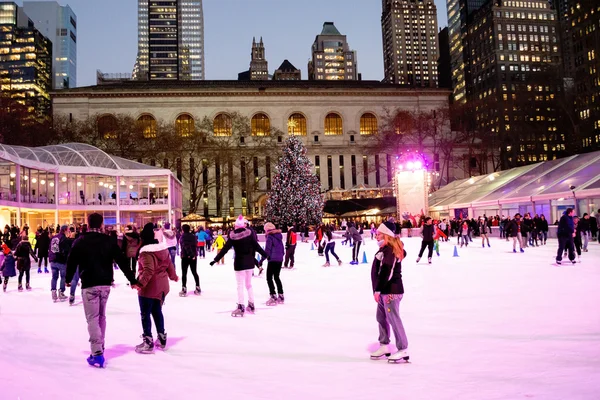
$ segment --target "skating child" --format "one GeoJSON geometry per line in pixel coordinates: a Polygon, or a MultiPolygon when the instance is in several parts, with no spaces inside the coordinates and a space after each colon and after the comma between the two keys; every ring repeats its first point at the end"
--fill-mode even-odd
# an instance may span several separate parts
{"type": "Polygon", "coordinates": [[[6,292],[8,282],[10,277],[16,277],[16,267],[15,269],[16,262],[14,257],[9,247],[3,243],[2,248],[3,259],[0,265],[1,276],[3,277],[3,291],[6,292]]]}
{"type": "Polygon", "coordinates": [[[439,225],[435,225],[434,244],[434,250],[435,250],[438,257],[440,256],[439,249],[439,239],[441,238],[446,241],[448,240],[448,237],[440,227],[439,225]]]}
{"type": "Polygon", "coordinates": [[[267,254],[253,237],[252,231],[245,226],[246,221],[241,214],[235,223],[233,232],[230,232],[228,240],[216,256],[214,260],[210,262],[211,266],[221,260],[232,247],[235,251],[234,266],[237,284],[238,300],[237,305],[237,309],[232,312],[232,317],[243,316],[245,311],[244,300],[244,285],[248,293],[248,310],[253,313],[255,311],[253,290],[252,285],[252,273],[255,266],[255,252],[260,253],[263,258],[267,258],[267,254]]]}
{"type": "Polygon", "coordinates": [[[393,363],[402,360],[408,361],[409,357],[407,350],[408,342],[399,311],[399,306],[404,294],[401,269],[401,263],[406,254],[401,241],[394,235],[394,224],[388,221],[380,225],[377,230],[377,237],[379,249],[375,255],[372,267],[371,276],[374,299],[377,304],[376,318],[379,325],[379,338],[380,348],[371,354],[371,358],[378,359],[384,356],[389,356],[388,360],[393,363]],[[390,324],[395,336],[397,351],[392,356],[389,348],[390,338],[390,324]]]}
{"type": "Polygon", "coordinates": [[[19,283],[18,290],[23,292],[22,280],[24,274],[26,278],[26,290],[31,290],[30,281],[30,274],[31,262],[30,255],[37,262],[38,260],[36,256],[33,251],[32,247],[27,236],[23,236],[21,241],[16,247],[14,255],[16,256],[17,260],[17,269],[19,270],[18,283],[19,283]]]}
{"type": "Polygon", "coordinates": [[[266,238],[265,252],[267,256],[260,260],[261,267],[265,258],[268,260],[267,271],[267,282],[270,293],[270,299],[265,303],[269,306],[277,305],[278,303],[283,304],[284,300],[283,286],[280,279],[280,275],[284,254],[283,238],[282,235],[281,230],[276,229],[275,225],[269,222],[267,222],[264,227],[266,238]],[[275,290],[274,280],[277,287],[277,293],[275,290]]]}
{"type": "Polygon", "coordinates": [[[462,248],[464,244],[467,248],[468,246],[470,234],[471,229],[468,223],[468,221],[464,221],[461,226],[460,229],[460,236],[461,240],[460,247],[462,248]]]}
{"type": "MultiPolygon", "coordinates": [[[[220,252],[224,247],[226,243],[225,239],[223,238],[223,234],[221,230],[219,230],[218,233],[217,237],[214,241],[212,245],[212,248],[217,250],[217,252],[220,252]]],[[[224,258],[221,258],[220,264],[224,264],[224,258]]]]}
{"type": "Polygon", "coordinates": [[[196,232],[197,239],[197,243],[198,257],[205,258],[205,247],[209,237],[203,227],[200,227],[197,233],[196,232]]]}

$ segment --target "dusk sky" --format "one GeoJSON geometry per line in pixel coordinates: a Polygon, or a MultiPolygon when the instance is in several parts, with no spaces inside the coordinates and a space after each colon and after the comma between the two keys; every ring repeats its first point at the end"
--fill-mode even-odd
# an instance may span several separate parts
{"type": "MultiPolygon", "coordinates": [[[[270,74],[286,59],[302,71],[302,79],[307,79],[307,63],[311,55],[311,46],[325,21],[333,21],[340,32],[346,35],[351,48],[357,51],[358,69],[364,80],[381,80],[383,76],[383,65],[381,27],[381,0],[304,0],[300,2],[289,0],[204,0],[205,63],[206,79],[237,79],[237,73],[249,69],[252,36],[263,37],[270,74]]],[[[96,81],[96,71],[131,73],[137,52],[137,0],[58,0],[61,5],[69,4],[78,18],[78,86],[94,85],[96,81]]],[[[447,25],[445,0],[435,0],[438,12],[439,28],[447,25]]]]}

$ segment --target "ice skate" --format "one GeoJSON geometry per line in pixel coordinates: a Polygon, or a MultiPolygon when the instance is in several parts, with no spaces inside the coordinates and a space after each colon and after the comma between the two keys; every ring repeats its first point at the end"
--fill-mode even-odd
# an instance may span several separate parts
{"type": "Polygon", "coordinates": [[[524,253],[525,252],[523,248],[521,248],[520,251],[522,253],[524,253]]]}
{"type": "Polygon", "coordinates": [[[572,265],[575,265],[576,263],[576,261],[575,260],[571,260],[572,265]]]}
{"type": "Polygon", "coordinates": [[[195,291],[194,289],[194,294],[196,295],[200,295],[201,293],[201,291],[200,286],[196,286],[195,291]]]}
{"type": "Polygon", "coordinates": [[[438,253],[437,251],[436,253],[439,258],[440,254],[439,251],[438,253]]]}
{"type": "Polygon", "coordinates": [[[155,342],[155,347],[160,349],[163,350],[165,349],[167,341],[167,336],[166,332],[164,333],[158,333],[158,336],[156,341],[155,342]]]}
{"type": "Polygon", "coordinates": [[[342,266],[342,262],[341,259],[338,259],[337,261],[339,266],[342,266]]]}
{"type": "Polygon", "coordinates": [[[26,283],[26,289],[27,291],[31,291],[32,289],[29,283],[26,283]]]}
{"type": "Polygon", "coordinates": [[[488,242],[488,248],[492,247],[491,246],[488,242]]]}
{"type": "Polygon", "coordinates": [[[23,287],[22,284],[19,284],[18,287],[18,291],[21,292],[23,291],[23,287]]]}
{"type": "Polygon", "coordinates": [[[405,350],[400,350],[396,353],[387,358],[389,363],[394,363],[405,362],[405,363],[409,362],[409,356],[407,351],[405,350]]]}
{"type": "Polygon", "coordinates": [[[136,353],[145,354],[152,354],[154,351],[154,347],[153,338],[150,336],[142,336],[143,340],[143,342],[135,347],[135,349],[136,353]]]}
{"type": "Polygon", "coordinates": [[[234,317],[242,317],[244,316],[245,308],[243,304],[238,304],[237,308],[232,312],[231,316],[234,317]]]}
{"type": "Polygon", "coordinates": [[[75,296],[69,296],[69,304],[70,306],[74,305],[75,300],[75,296]]]}
{"type": "Polygon", "coordinates": [[[38,272],[37,270],[38,275],[40,273],[42,273],[42,271],[41,267],[38,267],[38,272]]]}
{"type": "Polygon", "coordinates": [[[421,258],[422,257],[418,257],[416,261],[416,263],[419,263],[421,258]]]}
{"type": "Polygon", "coordinates": [[[53,302],[57,302],[58,299],[57,292],[56,290],[51,290],[51,294],[53,302]]]}
{"type": "Polygon", "coordinates": [[[187,295],[187,290],[184,286],[180,292],[179,291],[179,296],[182,297],[186,297],[187,295]]]}
{"type": "Polygon", "coordinates": [[[285,298],[284,300],[284,296],[283,294],[279,294],[278,298],[277,299],[278,304],[284,304],[285,298]]]}
{"type": "Polygon", "coordinates": [[[59,291],[58,296],[58,300],[62,302],[64,302],[68,298],[64,293],[64,291],[59,291]]]}
{"type": "Polygon", "coordinates": [[[485,244],[482,243],[482,248],[485,248],[485,244]]]}
{"type": "Polygon", "coordinates": [[[255,306],[253,302],[248,302],[248,304],[246,308],[247,311],[253,314],[255,313],[255,306]]]}
{"type": "Polygon", "coordinates": [[[517,253],[516,249],[513,249],[513,253],[517,253]]]}
{"type": "Polygon", "coordinates": [[[7,283],[4,283],[3,286],[3,291],[6,292],[7,290],[7,283]]]}
{"type": "Polygon", "coordinates": [[[580,263],[581,263],[581,259],[579,255],[577,257],[577,262],[580,263]]]}
{"type": "Polygon", "coordinates": [[[561,261],[556,260],[556,264],[559,265],[563,264],[562,263],[561,261]]]}
{"type": "Polygon", "coordinates": [[[99,368],[104,368],[105,360],[105,359],[102,353],[98,355],[90,355],[87,359],[88,364],[91,366],[99,368]]]}
{"type": "Polygon", "coordinates": [[[44,267],[44,273],[49,273],[50,272],[47,267],[44,267]]]}
{"type": "Polygon", "coordinates": [[[268,301],[267,299],[266,305],[269,306],[276,306],[278,302],[277,301],[277,296],[272,294],[268,301]]]}
{"type": "Polygon", "coordinates": [[[376,360],[380,359],[385,356],[386,357],[390,357],[391,353],[389,349],[389,345],[386,344],[382,344],[378,349],[370,354],[371,359],[376,360]]]}
{"type": "Polygon", "coordinates": [[[428,264],[432,264],[432,258],[428,258],[428,264]]]}
{"type": "Polygon", "coordinates": [[[323,267],[329,267],[330,265],[329,261],[328,263],[327,261],[324,265],[323,263],[323,267]]]}

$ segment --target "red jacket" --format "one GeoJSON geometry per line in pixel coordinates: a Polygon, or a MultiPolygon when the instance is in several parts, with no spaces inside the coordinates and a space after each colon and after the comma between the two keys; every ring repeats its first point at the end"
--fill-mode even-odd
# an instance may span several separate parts
{"type": "Polygon", "coordinates": [[[171,261],[169,252],[166,245],[162,244],[154,244],[143,246],[140,250],[138,261],[138,270],[139,274],[137,278],[139,285],[138,294],[142,297],[157,299],[163,301],[169,292],[169,279],[176,281],[178,280],[174,265],[171,261]]]}

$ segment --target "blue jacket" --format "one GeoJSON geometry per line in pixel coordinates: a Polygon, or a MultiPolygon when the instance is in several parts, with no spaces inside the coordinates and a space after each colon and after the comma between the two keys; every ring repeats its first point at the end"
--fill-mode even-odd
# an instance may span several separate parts
{"type": "Polygon", "coordinates": [[[266,260],[276,262],[282,262],[284,259],[284,251],[283,238],[281,230],[273,230],[266,234],[266,240],[265,251],[267,255],[266,260]]]}
{"type": "Polygon", "coordinates": [[[4,261],[1,267],[2,275],[4,277],[15,277],[16,275],[16,261],[12,254],[10,252],[9,254],[5,256],[4,261]]]}
{"type": "Polygon", "coordinates": [[[564,214],[559,221],[559,225],[557,231],[557,236],[560,237],[572,238],[575,228],[574,222],[572,217],[564,214]]]}
{"type": "Polygon", "coordinates": [[[196,235],[198,239],[198,242],[207,242],[210,238],[210,236],[204,230],[200,230],[202,231],[197,232],[196,235]]]}

